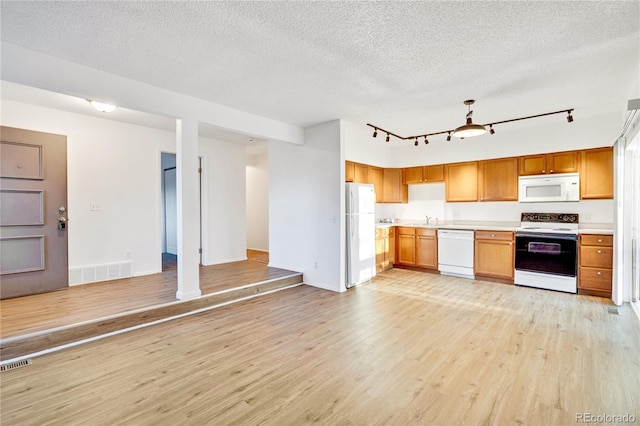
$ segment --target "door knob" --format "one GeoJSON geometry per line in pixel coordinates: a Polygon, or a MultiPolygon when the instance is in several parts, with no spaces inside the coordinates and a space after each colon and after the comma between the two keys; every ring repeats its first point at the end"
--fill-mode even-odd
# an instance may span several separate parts
{"type": "Polygon", "coordinates": [[[66,210],[67,209],[63,206],[61,206],[60,208],[59,206],[59,210],[58,208],[60,214],[63,214],[66,210]]]}

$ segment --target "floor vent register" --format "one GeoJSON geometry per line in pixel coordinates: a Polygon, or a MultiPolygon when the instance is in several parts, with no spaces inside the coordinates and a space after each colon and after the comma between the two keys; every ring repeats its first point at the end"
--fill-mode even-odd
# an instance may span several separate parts
{"type": "Polygon", "coordinates": [[[22,360],[14,362],[13,362],[3,365],[0,366],[0,372],[3,372],[11,370],[32,364],[32,360],[30,359],[25,359],[27,360],[22,360]]]}

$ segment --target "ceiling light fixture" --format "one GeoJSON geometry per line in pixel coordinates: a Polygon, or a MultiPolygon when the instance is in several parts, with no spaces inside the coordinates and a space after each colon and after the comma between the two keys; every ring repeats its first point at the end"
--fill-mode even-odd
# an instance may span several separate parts
{"type": "Polygon", "coordinates": [[[376,138],[377,136],[377,128],[374,128],[373,138],[376,138]]]}
{"type": "Polygon", "coordinates": [[[92,100],[89,100],[89,103],[97,110],[101,112],[111,112],[115,110],[117,106],[110,104],[104,103],[92,100]]]}
{"type": "Polygon", "coordinates": [[[468,106],[468,112],[466,115],[466,122],[464,125],[460,126],[453,131],[452,134],[455,137],[461,138],[477,136],[484,134],[486,130],[485,126],[473,123],[472,120],[473,111],[470,109],[473,104],[476,100],[467,100],[463,103],[468,106]]]}
{"type": "Polygon", "coordinates": [[[425,135],[424,140],[425,145],[429,144],[429,142],[426,136],[425,135]]]}
{"type": "Polygon", "coordinates": [[[417,139],[421,137],[425,137],[425,144],[428,144],[427,137],[442,134],[447,134],[446,140],[450,141],[452,135],[461,139],[468,137],[478,136],[487,132],[486,126],[489,126],[489,134],[495,134],[494,125],[524,120],[562,113],[567,113],[567,120],[569,123],[573,122],[573,118],[572,114],[573,108],[523,117],[493,122],[480,125],[472,123],[472,114],[471,105],[476,101],[472,100],[467,100],[463,103],[468,106],[468,111],[466,115],[466,123],[452,130],[447,130],[404,137],[382,128],[369,123],[366,124],[374,129],[374,136],[378,130],[387,133],[386,140],[388,143],[391,135],[400,140],[408,140],[415,139],[415,145],[418,146],[417,139]]]}

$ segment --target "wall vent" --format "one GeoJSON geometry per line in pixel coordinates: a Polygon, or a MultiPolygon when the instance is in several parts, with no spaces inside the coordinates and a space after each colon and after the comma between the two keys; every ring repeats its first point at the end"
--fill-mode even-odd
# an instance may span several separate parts
{"type": "Polygon", "coordinates": [[[0,366],[0,372],[3,372],[11,370],[32,364],[32,360],[30,359],[25,359],[27,360],[22,360],[14,362],[13,362],[3,365],[0,366]]]}
{"type": "Polygon", "coordinates": [[[132,276],[132,261],[124,261],[126,262],[113,263],[109,264],[93,265],[69,269],[69,285],[76,285],[124,278],[128,278],[132,276]]]}

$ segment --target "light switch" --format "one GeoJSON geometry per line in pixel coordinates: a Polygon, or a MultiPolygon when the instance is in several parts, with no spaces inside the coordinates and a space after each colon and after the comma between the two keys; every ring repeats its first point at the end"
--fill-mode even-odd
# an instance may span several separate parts
{"type": "Polygon", "coordinates": [[[91,202],[90,205],[90,211],[99,211],[101,210],[101,206],[100,203],[96,202],[91,202]]]}

